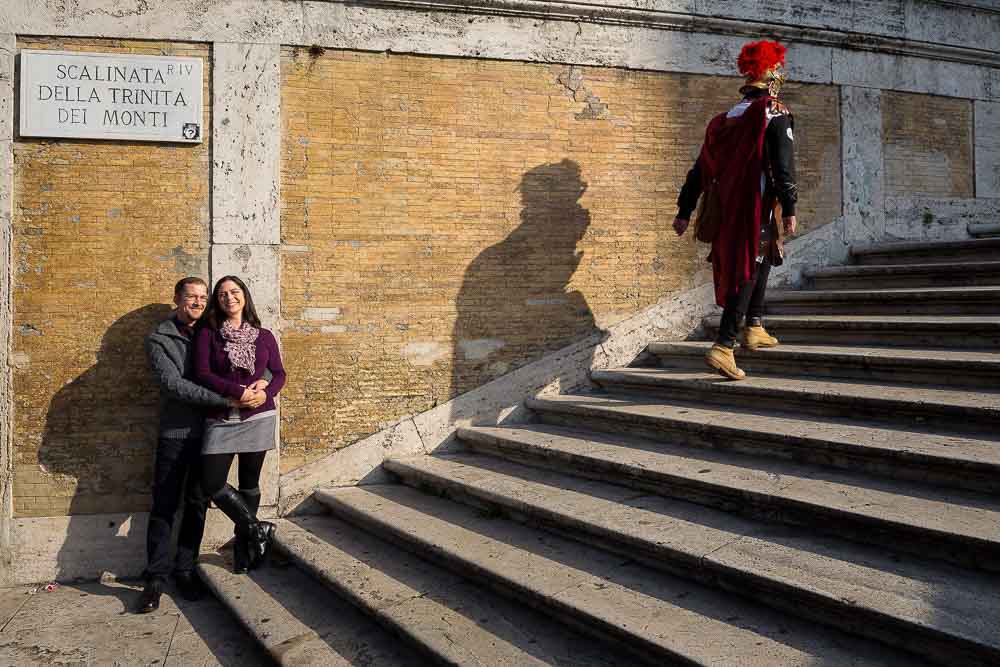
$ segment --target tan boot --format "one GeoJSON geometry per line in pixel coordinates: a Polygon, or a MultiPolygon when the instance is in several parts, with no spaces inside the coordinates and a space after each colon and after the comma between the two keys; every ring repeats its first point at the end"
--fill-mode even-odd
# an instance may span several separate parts
{"type": "Polygon", "coordinates": [[[748,326],[743,329],[741,337],[741,345],[745,348],[751,350],[755,350],[759,348],[768,348],[777,346],[779,343],[778,339],[772,336],[765,330],[763,326],[748,326]]]}
{"type": "Polygon", "coordinates": [[[725,377],[734,380],[742,380],[746,375],[744,371],[737,367],[732,349],[719,344],[714,344],[711,349],[707,352],[705,358],[707,365],[716,370],[725,377]]]}

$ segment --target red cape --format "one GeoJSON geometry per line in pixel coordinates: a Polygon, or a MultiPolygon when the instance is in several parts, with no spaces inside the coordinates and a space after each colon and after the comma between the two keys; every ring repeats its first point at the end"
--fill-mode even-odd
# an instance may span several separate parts
{"type": "Polygon", "coordinates": [[[708,126],[699,159],[703,180],[703,191],[714,181],[719,193],[723,218],[709,258],[712,263],[717,304],[724,307],[727,298],[738,293],[741,287],[753,279],[757,266],[761,214],[769,209],[762,200],[761,183],[764,138],[767,125],[766,111],[771,97],[765,96],[754,101],[740,117],[727,118],[725,112],[714,117],[708,126]]]}

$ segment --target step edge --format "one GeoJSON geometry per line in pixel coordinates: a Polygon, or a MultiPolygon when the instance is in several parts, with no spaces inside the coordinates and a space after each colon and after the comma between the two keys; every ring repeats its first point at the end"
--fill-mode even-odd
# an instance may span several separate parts
{"type": "MultiPolygon", "coordinates": [[[[882,406],[887,410],[911,412],[929,408],[936,414],[954,419],[977,418],[1000,419],[1000,408],[994,408],[953,403],[938,399],[924,400],[917,398],[890,398],[849,393],[838,393],[824,394],[813,390],[776,387],[761,387],[739,383],[710,381],[706,378],[686,378],[652,377],[640,374],[641,369],[595,369],[590,372],[590,379],[602,387],[606,385],[634,387],[644,389],[676,389],[691,394],[714,394],[726,397],[753,397],[781,398],[798,403],[836,404],[844,408],[860,406],[882,406]]],[[[970,389],[967,393],[993,395],[986,392],[977,392],[970,389]]],[[[872,387],[891,386],[880,383],[872,383],[872,387]]]]}

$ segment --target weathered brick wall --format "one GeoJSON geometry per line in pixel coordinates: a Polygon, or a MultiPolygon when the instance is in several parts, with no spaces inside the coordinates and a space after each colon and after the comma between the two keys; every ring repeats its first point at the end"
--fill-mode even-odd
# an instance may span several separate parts
{"type": "MultiPolygon", "coordinates": [[[[622,319],[672,291],[689,285],[707,253],[689,237],[678,240],[670,229],[678,190],[699,148],[707,119],[735,102],[737,79],[505,62],[287,49],[282,54],[282,281],[283,352],[292,380],[283,395],[282,467],[285,471],[377,430],[399,416],[422,411],[622,319]]],[[[785,98],[796,113],[803,228],[816,228],[840,214],[840,156],[838,96],[835,87],[789,86],[785,98]]]]}
{"type": "MultiPolygon", "coordinates": [[[[150,381],[142,345],[145,334],[168,310],[173,282],[189,273],[207,276],[209,216],[209,138],[199,145],[20,139],[15,143],[14,278],[14,511],[19,517],[144,510],[148,507],[156,424],[156,388],[150,381]]],[[[140,41],[67,39],[18,39],[19,48],[209,57],[208,46],[140,41]]],[[[203,128],[211,128],[207,101],[203,128]]],[[[211,99],[207,75],[204,100],[211,99]]]]}
{"type": "Polygon", "coordinates": [[[882,93],[882,113],[886,196],[912,195],[969,198],[974,196],[973,141],[973,110],[971,100],[887,91],[882,93]]]}

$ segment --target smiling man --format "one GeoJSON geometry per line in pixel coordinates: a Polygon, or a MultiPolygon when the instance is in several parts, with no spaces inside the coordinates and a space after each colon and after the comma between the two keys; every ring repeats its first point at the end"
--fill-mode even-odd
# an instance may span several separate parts
{"type": "Polygon", "coordinates": [[[146,338],[147,355],[160,390],[159,425],[152,491],[153,503],[147,530],[147,565],[145,573],[146,584],[136,610],[141,613],[156,611],[167,578],[172,570],[180,593],[187,599],[196,599],[202,595],[203,588],[194,570],[204,530],[207,502],[200,488],[200,464],[205,407],[240,407],[240,404],[201,386],[190,380],[193,356],[191,351],[195,325],[205,311],[209,299],[207,283],[196,277],[187,277],[177,282],[174,292],[175,311],[146,338]],[[173,522],[182,498],[184,505],[175,561],[170,553],[173,522]]]}

